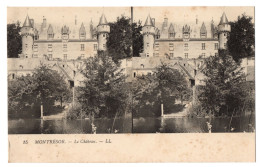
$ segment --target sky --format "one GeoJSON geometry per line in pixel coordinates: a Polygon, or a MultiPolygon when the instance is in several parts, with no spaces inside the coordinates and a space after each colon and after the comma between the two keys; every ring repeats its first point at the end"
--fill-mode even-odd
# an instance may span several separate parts
{"type": "Polygon", "coordinates": [[[254,21],[254,7],[221,7],[192,7],[186,6],[188,7],[134,7],[134,13],[133,17],[135,22],[139,20],[141,20],[143,24],[144,23],[149,13],[152,18],[155,18],[156,23],[157,22],[163,22],[163,18],[166,16],[168,18],[168,22],[185,22],[185,21],[189,22],[193,21],[195,22],[197,16],[200,22],[201,21],[210,22],[213,17],[214,22],[218,24],[222,15],[223,12],[225,12],[227,17],[229,21],[233,21],[237,20],[237,17],[242,14],[245,13],[250,16],[252,16],[254,21]]]}
{"type": "Polygon", "coordinates": [[[19,21],[23,24],[27,14],[28,14],[30,19],[34,19],[35,24],[41,24],[43,19],[43,15],[46,19],[48,24],[51,23],[56,23],[54,24],[63,23],[70,23],[74,22],[76,16],[77,18],[77,22],[79,23],[84,22],[88,22],[92,19],[94,24],[99,22],[100,16],[101,18],[102,13],[104,13],[106,17],[108,22],[111,22],[116,21],[117,17],[122,15],[130,17],[130,8],[128,7],[93,7],[8,7],[7,12],[7,23],[13,23],[19,21]]]}
{"type": "MultiPolygon", "coordinates": [[[[90,22],[91,18],[96,25],[99,21],[100,16],[104,13],[106,17],[108,22],[116,21],[116,17],[123,15],[130,17],[130,7],[8,7],[7,14],[7,23],[13,23],[18,20],[23,23],[27,14],[28,14],[31,19],[32,17],[37,25],[42,23],[43,15],[47,20],[48,24],[51,23],[64,23],[68,22],[72,24],[77,16],[78,23],[85,22],[90,22]]],[[[223,12],[225,12],[229,21],[233,21],[237,19],[238,16],[244,13],[248,15],[253,17],[254,22],[254,7],[227,7],[188,7],[190,6],[182,7],[169,7],[133,7],[133,18],[135,22],[140,20],[144,23],[149,13],[157,22],[163,22],[163,18],[166,16],[170,22],[188,22],[195,21],[196,17],[198,18],[200,22],[204,21],[207,22],[211,21],[213,17],[214,23],[219,23],[220,18],[223,12]]]]}

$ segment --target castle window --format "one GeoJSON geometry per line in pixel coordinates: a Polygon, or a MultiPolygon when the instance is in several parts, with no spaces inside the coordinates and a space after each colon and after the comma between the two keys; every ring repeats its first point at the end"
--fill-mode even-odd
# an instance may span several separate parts
{"type": "Polygon", "coordinates": [[[226,43],[224,43],[224,48],[226,48],[226,43]]]}
{"type": "Polygon", "coordinates": [[[81,54],[81,58],[84,58],[86,56],[83,54],[81,54]]]}
{"type": "Polygon", "coordinates": [[[136,72],[133,73],[134,79],[136,76],[136,72]]]}
{"type": "Polygon", "coordinates": [[[174,43],[169,43],[169,50],[172,51],[174,50],[174,43]]]}
{"type": "Polygon", "coordinates": [[[26,49],[28,46],[28,44],[25,44],[26,49]]]}
{"type": "Polygon", "coordinates": [[[12,79],[15,79],[15,74],[13,72],[12,77],[12,79]]]}
{"type": "Polygon", "coordinates": [[[52,44],[48,44],[48,51],[51,52],[52,52],[52,44]]]}
{"type": "Polygon", "coordinates": [[[173,38],[174,37],[174,33],[170,33],[170,37],[173,38]]]}
{"type": "Polygon", "coordinates": [[[34,44],[34,52],[38,52],[38,44],[34,44]]]}
{"type": "Polygon", "coordinates": [[[36,54],[33,55],[34,58],[38,58],[38,55],[36,54]]]}
{"type": "Polygon", "coordinates": [[[54,34],[48,34],[48,39],[55,37],[54,36],[54,34]]]}
{"type": "Polygon", "coordinates": [[[103,33],[103,37],[106,37],[105,33],[104,35],[103,33]]]}
{"type": "Polygon", "coordinates": [[[81,44],[81,51],[84,51],[85,47],[84,48],[84,44],[81,44]]]}
{"type": "Polygon", "coordinates": [[[215,50],[218,50],[218,43],[215,43],[215,50]]]}
{"type": "Polygon", "coordinates": [[[202,43],[202,50],[205,50],[205,43],[202,43]]]}
{"type": "Polygon", "coordinates": [[[205,58],[205,53],[202,53],[202,58],[205,58]]]}
{"type": "Polygon", "coordinates": [[[149,57],[149,53],[147,53],[146,56],[149,57]]]}
{"type": "Polygon", "coordinates": [[[94,51],[98,50],[97,49],[97,44],[94,44],[94,51]]]}
{"type": "Polygon", "coordinates": [[[170,53],[170,57],[173,58],[174,57],[174,53],[170,53]]]}
{"type": "Polygon", "coordinates": [[[51,61],[52,59],[52,54],[49,54],[48,56],[51,61]]]}
{"type": "Polygon", "coordinates": [[[149,47],[149,43],[147,43],[147,47],[149,47]]]}
{"type": "MultiPolygon", "coordinates": [[[[185,58],[188,58],[188,53],[186,53],[184,54],[185,58]]],[[[184,66],[185,66],[185,65],[184,64],[184,66]]]]}
{"type": "Polygon", "coordinates": [[[63,44],[63,48],[66,49],[67,49],[67,44],[63,44]]]}
{"type": "MultiPolygon", "coordinates": [[[[67,60],[67,54],[64,54],[64,60],[67,60]]],[[[63,67],[64,67],[64,66],[63,65],[63,67]]]]}
{"type": "Polygon", "coordinates": [[[158,51],[159,49],[159,43],[155,43],[155,50],[158,51]]]}
{"type": "Polygon", "coordinates": [[[206,33],[202,32],[201,32],[200,36],[201,34],[201,38],[206,38],[206,33]]]}
{"type": "Polygon", "coordinates": [[[105,49],[106,48],[106,44],[103,44],[103,48],[105,49]]]}
{"type": "Polygon", "coordinates": [[[184,50],[189,50],[188,45],[188,43],[185,43],[184,46],[184,50]]]}
{"type": "Polygon", "coordinates": [[[141,67],[144,68],[144,64],[141,64],[141,67]]]}

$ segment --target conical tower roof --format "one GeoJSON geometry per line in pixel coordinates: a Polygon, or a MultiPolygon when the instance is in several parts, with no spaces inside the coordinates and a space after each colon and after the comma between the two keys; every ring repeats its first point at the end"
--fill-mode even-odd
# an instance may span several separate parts
{"type": "Polygon", "coordinates": [[[29,16],[27,15],[23,25],[23,27],[31,27],[32,29],[32,26],[29,16]]]}
{"type": "Polygon", "coordinates": [[[144,25],[145,26],[154,26],[152,20],[150,16],[150,14],[149,14],[144,25]]]}
{"type": "Polygon", "coordinates": [[[226,16],[225,12],[224,12],[220,20],[220,21],[219,25],[223,24],[227,24],[228,22],[228,20],[226,16]]]}
{"type": "Polygon", "coordinates": [[[106,18],[104,14],[103,13],[100,19],[99,25],[107,25],[108,24],[106,18]]]}

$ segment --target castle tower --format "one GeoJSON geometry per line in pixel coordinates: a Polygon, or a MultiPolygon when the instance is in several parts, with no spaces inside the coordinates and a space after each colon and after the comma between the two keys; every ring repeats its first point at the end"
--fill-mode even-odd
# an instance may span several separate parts
{"type": "Polygon", "coordinates": [[[223,13],[222,18],[221,16],[220,22],[218,26],[218,30],[219,42],[219,49],[226,49],[227,39],[228,41],[228,36],[231,31],[231,27],[229,23],[225,13],[223,13]]]}
{"type": "Polygon", "coordinates": [[[29,58],[30,56],[30,59],[33,55],[33,51],[34,35],[34,30],[29,17],[28,14],[25,20],[22,29],[21,27],[22,44],[22,54],[25,58],[29,58]]]}
{"type": "Polygon", "coordinates": [[[97,26],[98,40],[98,50],[101,50],[99,51],[104,50],[102,51],[106,50],[106,46],[108,34],[110,31],[110,26],[109,26],[105,16],[103,13],[100,19],[99,25],[97,26]]]}
{"type": "Polygon", "coordinates": [[[144,25],[142,29],[143,33],[143,38],[144,46],[143,44],[144,52],[145,56],[148,57],[152,57],[154,52],[155,30],[155,28],[151,18],[149,14],[144,25]]]}

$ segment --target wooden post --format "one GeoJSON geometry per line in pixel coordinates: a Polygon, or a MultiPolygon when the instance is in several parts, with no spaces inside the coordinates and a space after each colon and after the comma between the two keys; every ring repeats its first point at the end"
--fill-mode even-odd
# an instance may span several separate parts
{"type": "Polygon", "coordinates": [[[41,104],[41,119],[43,119],[43,104],[41,104]]]}
{"type": "Polygon", "coordinates": [[[72,89],[73,89],[73,100],[72,107],[74,107],[74,103],[75,93],[74,87],[75,89],[74,85],[72,89]]]}
{"type": "Polygon", "coordinates": [[[161,105],[161,117],[165,116],[164,115],[164,112],[163,103],[161,105]]]}

